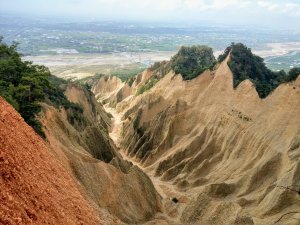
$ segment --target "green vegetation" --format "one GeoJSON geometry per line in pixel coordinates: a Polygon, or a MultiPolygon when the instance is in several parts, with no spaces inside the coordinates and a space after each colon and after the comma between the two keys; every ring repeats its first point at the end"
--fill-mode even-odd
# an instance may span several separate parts
{"type": "Polygon", "coordinates": [[[63,85],[66,86],[66,81],[64,81],[51,75],[48,69],[44,66],[34,65],[30,62],[24,62],[21,60],[21,56],[17,51],[17,44],[15,43],[9,46],[2,42],[2,38],[0,38],[0,95],[6,99],[21,115],[28,124],[33,127],[38,134],[44,137],[41,124],[36,118],[36,116],[41,110],[40,102],[45,102],[53,105],[57,107],[62,106],[73,112],[75,118],[78,118],[78,113],[82,113],[82,108],[77,104],[69,102],[63,92],[63,85]]]}
{"type": "Polygon", "coordinates": [[[84,124],[84,120],[82,114],[83,116],[83,109],[79,104],[71,102],[69,102],[69,101],[64,104],[63,105],[67,112],[67,118],[70,124],[79,126],[83,124],[84,124]]]}
{"type": "Polygon", "coordinates": [[[125,82],[125,83],[129,84],[127,85],[131,87],[134,82],[136,78],[136,76],[130,76],[132,77],[128,77],[128,78],[125,82]]]}
{"type": "Polygon", "coordinates": [[[93,85],[99,81],[100,79],[101,78],[105,76],[106,75],[99,73],[97,73],[93,76],[91,76],[76,80],[72,80],[72,83],[74,83],[78,86],[80,86],[87,90],[91,90],[93,85]]]}
{"type": "Polygon", "coordinates": [[[228,64],[233,74],[234,81],[233,82],[233,86],[236,87],[245,79],[249,79],[256,85],[256,89],[260,97],[264,98],[278,86],[284,81],[285,76],[285,72],[283,71],[278,72],[274,72],[267,68],[262,58],[253,54],[251,51],[251,49],[240,43],[237,44],[233,43],[225,50],[224,54],[220,55],[218,59],[219,62],[223,61],[229,53],[231,53],[230,60],[228,64]]]}
{"type": "MultiPolygon", "coordinates": [[[[153,75],[147,82],[144,86],[141,87],[137,90],[136,95],[140,95],[149,90],[154,86],[155,86],[157,82],[167,74],[171,70],[170,63],[167,61],[162,61],[160,62],[155,62],[148,70],[152,71],[153,75]]],[[[132,84],[136,78],[135,76],[132,80],[131,78],[128,83],[131,84],[132,84]]]]}
{"type": "Polygon", "coordinates": [[[167,61],[163,61],[159,62],[156,62],[148,69],[153,72],[153,75],[154,73],[156,77],[161,78],[165,76],[165,75],[171,71],[171,64],[167,61]]]}
{"type": "Polygon", "coordinates": [[[157,77],[152,77],[154,78],[149,79],[147,83],[145,85],[138,89],[136,95],[138,95],[142,94],[147,91],[151,89],[159,80],[157,77]]]}
{"type": "Polygon", "coordinates": [[[290,82],[296,80],[297,78],[300,74],[300,68],[295,68],[291,69],[287,75],[285,80],[286,82],[290,82]]]}
{"type": "Polygon", "coordinates": [[[208,69],[212,69],[216,63],[216,60],[213,54],[213,49],[206,46],[201,46],[183,47],[185,46],[181,47],[179,51],[171,60],[171,66],[175,73],[177,74],[181,74],[184,80],[190,80],[196,77],[206,70],[208,69]]]}
{"type": "MultiPolygon", "coordinates": [[[[65,95],[64,92],[65,91],[67,86],[70,82],[54,76],[49,76],[49,80],[51,87],[50,85],[51,88],[46,90],[45,94],[46,98],[45,97],[44,102],[57,108],[61,107],[62,105],[67,112],[67,118],[69,122],[74,126],[77,121],[78,125],[83,123],[82,112],[83,114],[83,109],[79,104],[75,103],[69,101],[65,95]]],[[[89,90],[88,84],[86,84],[78,82],[73,82],[73,83],[86,89],[89,90]]]]}
{"type": "Polygon", "coordinates": [[[123,82],[126,81],[132,77],[133,77],[138,74],[144,71],[147,68],[141,67],[134,67],[133,65],[131,69],[131,67],[127,67],[116,69],[111,72],[111,75],[115,76],[121,79],[123,82]]]}

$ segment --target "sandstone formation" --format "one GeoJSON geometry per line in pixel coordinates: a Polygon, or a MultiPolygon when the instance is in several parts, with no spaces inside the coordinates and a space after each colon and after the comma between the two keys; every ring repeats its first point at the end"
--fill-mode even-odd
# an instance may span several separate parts
{"type": "Polygon", "coordinates": [[[161,211],[161,200],[149,178],[137,167],[132,165],[128,162],[124,161],[111,140],[108,136],[108,131],[110,128],[110,115],[106,113],[101,105],[97,103],[92,93],[76,85],[69,85],[66,90],[65,93],[69,100],[82,106],[83,108],[83,115],[72,123],[68,120],[69,112],[62,108],[59,110],[49,105],[43,104],[43,112],[40,119],[43,124],[48,144],[51,150],[78,182],[88,196],[93,207],[96,208],[100,216],[110,214],[112,218],[117,218],[124,223],[133,224],[139,224],[152,219],[161,211]]]}
{"type": "Polygon", "coordinates": [[[296,81],[280,85],[265,99],[260,99],[251,80],[244,80],[237,88],[233,88],[233,75],[228,65],[229,55],[224,62],[216,66],[214,71],[207,70],[193,80],[185,81],[171,70],[168,62],[158,63],[124,83],[116,77],[102,76],[92,87],[93,93],[80,85],[68,84],[64,93],[70,101],[79,105],[81,110],[76,111],[71,107],[57,108],[45,103],[41,103],[42,111],[39,116],[46,138],[41,140],[13,108],[0,98],[0,224],[101,224],[192,225],[196,224],[213,225],[297,225],[300,221],[300,85],[300,76],[296,81]]]}
{"type": "Polygon", "coordinates": [[[116,105],[124,100],[129,101],[138,93],[139,89],[149,82],[153,77],[159,78],[163,76],[166,72],[170,70],[169,64],[165,61],[161,62],[158,62],[148,69],[147,69],[142,73],[130,78],[127,82],[123,82],[118,78],[114,76],[102,76],[97,82],[93,82],[92,90],[95,95],[96,99],[104,104],[108,104],[112,107],[116,107],[116,105]]]}
{"type": "MultiPolygon", "coordinates": [[[[169,217],[169,223],[178,224],[256,224],[260,225],[287,224],[299,224],[300,218],[300,164],[299,160],[300,146],[300,77],[294,82],[282,84],[265,99],[260,99],[251,81],[245,80],[234,90],[233,85],[233,76],[227,64],[228,58],[219,65],[216,71],[207,71],[191,81],[183,81],[180,75],[176,75],[171,71],[160,77],[160,81],[148,91],[140,95],[136,94],[136,86],[127,87],[115,78],[103,78],[92,88],[99,101],[110,104],[121,119],[123,125],[118,135],[121,145],[121,153],[143,169],[151,178],[156,188],[163,198],[164,211],[169,217]],[[110,89],[108,93],[102,91],[101,86],[110,89]]],[[[149,70],[143,73],[144,80],[150,79],[154,73],[149,70]]]]}

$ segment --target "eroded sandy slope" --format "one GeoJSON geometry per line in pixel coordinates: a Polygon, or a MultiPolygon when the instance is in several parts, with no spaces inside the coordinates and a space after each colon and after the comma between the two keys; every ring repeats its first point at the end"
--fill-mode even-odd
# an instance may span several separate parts
{"type": "MultiPolygon", "coordinates": [[[[260,99],[252,83],[247,80],[243,82],[234,90],[232,83],[232,72],[224,61],[215,72],[206,72],[192,81],[183,81],[180,75],[175,75],[171,72],[165,76],[149,91],[137,96],[134,92],[119,102],[113,96],[119,93],[120,89],[116,92],[110,91],[110,98],[117,102],[116,109],[122,118],[121,145],[129,159],[133,160],[141,166],[153,180],[162,196],[160,181],[172,184],[175,189],[174,195],[182,195],[183,199],[176,206],[174,210],[168,207],[170,195],[165,195],[164,204],[168,214],[179,224],[299,224],[300,216],[300,197],[298,193],[300,185],[299,169],[300,139],[300,79],[292,83],[280,85],[267,99],[260,99]]],[[[111,85],[108,81],[102,85],[111,85]]]]}
{"type": "Polygon", "coordinates": [[[84,195],[77,186],[75,181],[55,157],[50,153],[44,141],[28,126],[17,112],[7,103],[0,97],[0,199],[0,224],[14,225],[19,224],[96,224],[105,224],[106,218],[99,218],[95,210],[89,204],[84,195]]]}
{"type": "Polygon", "coordinates": [[[84,89],[74,85],[70,85],[65,92],[70,101],[80,104],[83,108],[83,113],[82,118],[72,124],[68,119],[68,113],[64,108],[57,109],[48,105],[43,105],[43,112],[41,119],[49,146],[49,148],[78,182],[78,184],[87,195],[89,197],[90,203],[97,211],[100,216],[107,218],[107,225],[115,222],[129,224],[140,224],[152,219],[161,212],[161,200],[149,178],[137,167],[130,164],[122,159],[113,142],[108,136],[108,132],[111,123],[109,116],[104,110],[101,105],[97,103],[93,95],[84,89]]]}

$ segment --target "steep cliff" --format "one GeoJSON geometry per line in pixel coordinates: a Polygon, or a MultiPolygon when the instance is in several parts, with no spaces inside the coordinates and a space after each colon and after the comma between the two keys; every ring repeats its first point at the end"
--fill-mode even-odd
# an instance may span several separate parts
{"type": "Polygon", "coordinates": [[[17,112],[7,103],[0,97],[0,199],[0,224],[12,224],[10,225],[24,224],[106,224],[106,217],[99,218],[96,212],[89,204],[85,196],[77,186],[75,181],[56,158],[50,152],[44,141],[28,126],[17,112]]]}
{"type": "Polygon", "coordinates": [[[161,78],[153,88],[141,95],[133,94],[117,104],[116,108],[123,120],[123,128],[120,135],[122,147],[125,155],[138,164],[150,175],[164,197],[165,212],[179,224],[298,224],[300,219],[300,199],[299,195],[300,179],[299,175],[300,117],[300,78],[293,82],[282,84],[264,100],[260,99],[253,84],[248,80],[243,81],[235,90],[233,86],[233,76],[227,64],[228,58],[219,65],[216,71],[207,71],[191,81],[183,81],[180,75],[175,75],[172,71],[161,78]],[[170,203],[173,197],[176,207],[170,203]],[[175,190],[170,190],[171,183],[175,190]]]}
{"type": "Polygon", "coordinates": [[[83,109],[83,113],[74,117],[74,121],[69,119],[73,112],[62,108],[59,110],[43,103],[43,112],[40,118],[43,125],[46,138],[50,148],[68,170],[79,182],[79,184],[89,196],[90,202],[98,211],[100,216],[107,212],[123,222],[131,224],[140,223],[150,220],[161,211],[160,197],[157,193],[150,180],[140,169],[123,160],[110,138],[108,136],[108,131],[110,128],[110,115],[105,112],[100,104],[96,102],[95,98],[91,92],[77,85],[70,84],[66,89],[65,94],[71,102],[78,103],[83,109]]]}
{"type": "Polygon", "coordinates": [[[125,82],[123,82],[118,78],[114,76],[104,76],[99,79],[92,87],[92,91],[95,95],[96,99],[100,102],[104,104],[108,103],[112,107],[116,107],[116,105],[124,100],[129,101],[133,97],[140,94],[145,91],[144,87],[145,87],[151,83],[155,80],[156,81],[160,79],[170,71],[171,67],[170,63],[166,61],[158,62],[148,69],[141,73],[135,76],[130,78],[125,82]]]}

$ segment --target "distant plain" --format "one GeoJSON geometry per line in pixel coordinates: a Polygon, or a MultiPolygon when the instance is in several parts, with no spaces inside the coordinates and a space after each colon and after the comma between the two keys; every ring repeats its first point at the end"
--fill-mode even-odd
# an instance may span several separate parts
{"type": "Polygon", "coordinates": [[[122,22],[103,21],[99,22],[62,22],[15,18],[8,18],[0,15],[0,33],[4,38],[5,42],[10,43],[14,41],[19,43],[18,49],[24,55],[23,59],[47,66],[54,75],[65,78],[73,78],[78,79],[99,74],[110,74],[120,76],[122,79],[140,72],[156,61],[169,60],[171,56],[175,54],[181,46],[206,45],[213,48],[216,57],[232,42],[242,42],[252,49],[256,54],[264,58],[267,66],[273,70],[288,70],[293,67],[300,67],[300,32],[288,30],[276,30],[264,27],[250,26],[233,26],[218,24],[196,24],[192,25],[122,22]]]}

